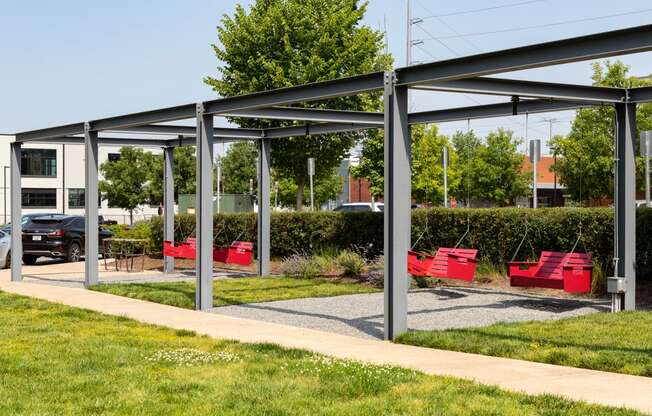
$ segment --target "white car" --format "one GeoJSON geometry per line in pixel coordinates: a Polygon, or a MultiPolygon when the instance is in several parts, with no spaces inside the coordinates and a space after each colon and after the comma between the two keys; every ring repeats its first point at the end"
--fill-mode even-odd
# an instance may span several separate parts
{"type": "Polygon", "coordinates": [[[0,269],[10,267],[10,244],[11,238],[10,234],[0,231],[0,269]]]}
{"type": "Polygon", "coordinates": [[[334,209],[335,212],[383,212],[384,204],[382,203],[360,202],[355,203],[345,203],[341,205],[334,209]]]}

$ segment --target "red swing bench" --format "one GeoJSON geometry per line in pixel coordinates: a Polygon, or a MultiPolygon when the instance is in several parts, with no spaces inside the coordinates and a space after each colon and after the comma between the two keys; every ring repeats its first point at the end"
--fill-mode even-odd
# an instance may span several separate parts
{"type": "MultiPolygon", "coordinates": [[[[229,264],[235,264],[247,266],[252,263],[253,255],[253,242],[235,241],[228,247],[213,247],[213,260],[229,264]]],[[[163,251],[163,255],[176,258],[187,259],[196,259],[196,238],[188,238],[183,242],[176,246],[171,241],[164,241],[163,251]]]]}
{"type": "Polygon", "coordinates": [[[472,281],[477,267],[477,249],[449,248],[440,247],[434,255],[412,251],[408,251],[408,273],[414,276],[455,279],[468,281],[472,281]]]}
{"type": "Polygon", "coordinates": [[[538,262],[508,262],[508,273],[511,286],[548,288],[555,289],[562,289],[569,293],[585,293],[590,292],[593,265],[590,254],[585,253],[542,251],[538,262]]]}

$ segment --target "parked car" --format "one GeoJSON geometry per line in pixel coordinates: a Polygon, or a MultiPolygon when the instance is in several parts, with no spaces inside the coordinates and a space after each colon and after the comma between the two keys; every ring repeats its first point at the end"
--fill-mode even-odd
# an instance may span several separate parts
{"type": "Polygon", "coordinates": [[[635,204],[636,208],[645,207],[647,206],[647,201],[645,200],[637,200],[635,204]]]}
{"type": "Polygon", "coordinates": [[[10,265],[10,255],[11,257],[10,250],[11,238],[10,234],[0,231],[0,269],[4,268],[8,268],[10,265]]]}
{"type": "MultiPolygon", "coordinates": [[[[84,254],[85,238],[85,217],[64,215],[59,214],[50,216],[33,218],[23,229],[23,263],[33,265],[39,257],[62,258],[70,262],[79,261],[84,254]]],[[[98,229],[100,245],[104,239],[114,236],[111,231],[100,228],[98,229]]]]}
{"type": "Polygon", "coordinates": [[[360,202],[355,203],[345,203],[341,205],[334,209],[335,212],[382,212],[384,208],[384,204],[382,203],[360,202]]]}
{"type": "MultiPolygon", "coordinates": [[[[21,220],[21,224],[23,228],[31,219],[39,217],[43,217],[55,215],[60,215],[62,214],[52,213],[28,213],[30,214],[26,214],[22,215],[21,220]]],[[[1,227],[0,231],[5,232],[3,233],[11,234],[11,223],[8,223],[1,227]]]]}

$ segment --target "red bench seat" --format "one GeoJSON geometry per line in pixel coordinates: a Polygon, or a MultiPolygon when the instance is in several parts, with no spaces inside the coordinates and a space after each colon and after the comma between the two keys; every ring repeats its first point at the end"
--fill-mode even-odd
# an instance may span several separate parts
{"type": "MultiPolygon", "coordinates": [[[[213,260],[229,264],[250,265],[253,259],[253,242],[234,241],[229,247],[213,247],[213,260]]],[[[196,259],[196,238],[187,238],[187,240],[176,246],[171,241],[164,241],[163,252],[164,256],[187,259],[196,259]]]]}
{"type": "Polygon", "coordinates": [[[511,286],[530,287],[538,287],[564,290],[570,293],[586,293],[591,291],[591,279],[593,266],[590,255],[586,253],[575,253],[548,251],[543,251],[538,262],[508,262],[508,272],[511,286]]]}
{"type": "Polygon", "coordinates": [[[473,280],[477,264],[477,249],[447,248],[440,247],[434,256],[430,254],[411,251],[408,252],[408,273],[414,276],[418,276],[456,279],[469,281],[473,280]]]}

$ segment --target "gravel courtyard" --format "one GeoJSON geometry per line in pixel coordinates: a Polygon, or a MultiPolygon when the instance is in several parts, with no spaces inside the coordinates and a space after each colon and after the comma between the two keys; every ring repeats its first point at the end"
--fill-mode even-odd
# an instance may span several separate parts
{"type": "MultiPolygon", "coordinates": [[[[410,291],[408,298],[409,311],[408,324],[410,329],[415,330],[458,328],[488,325],[499,322],[508,322],[555,319],[609,310],[609,302],[604,301],[564,299],[473,288],[444,288],[410,291]]],[[[213,313],[296,326],[366,338],[383,338],[383,293],[372,294],[350,295],[325,298],[311,298],[213,308],[213,313]]]]}

